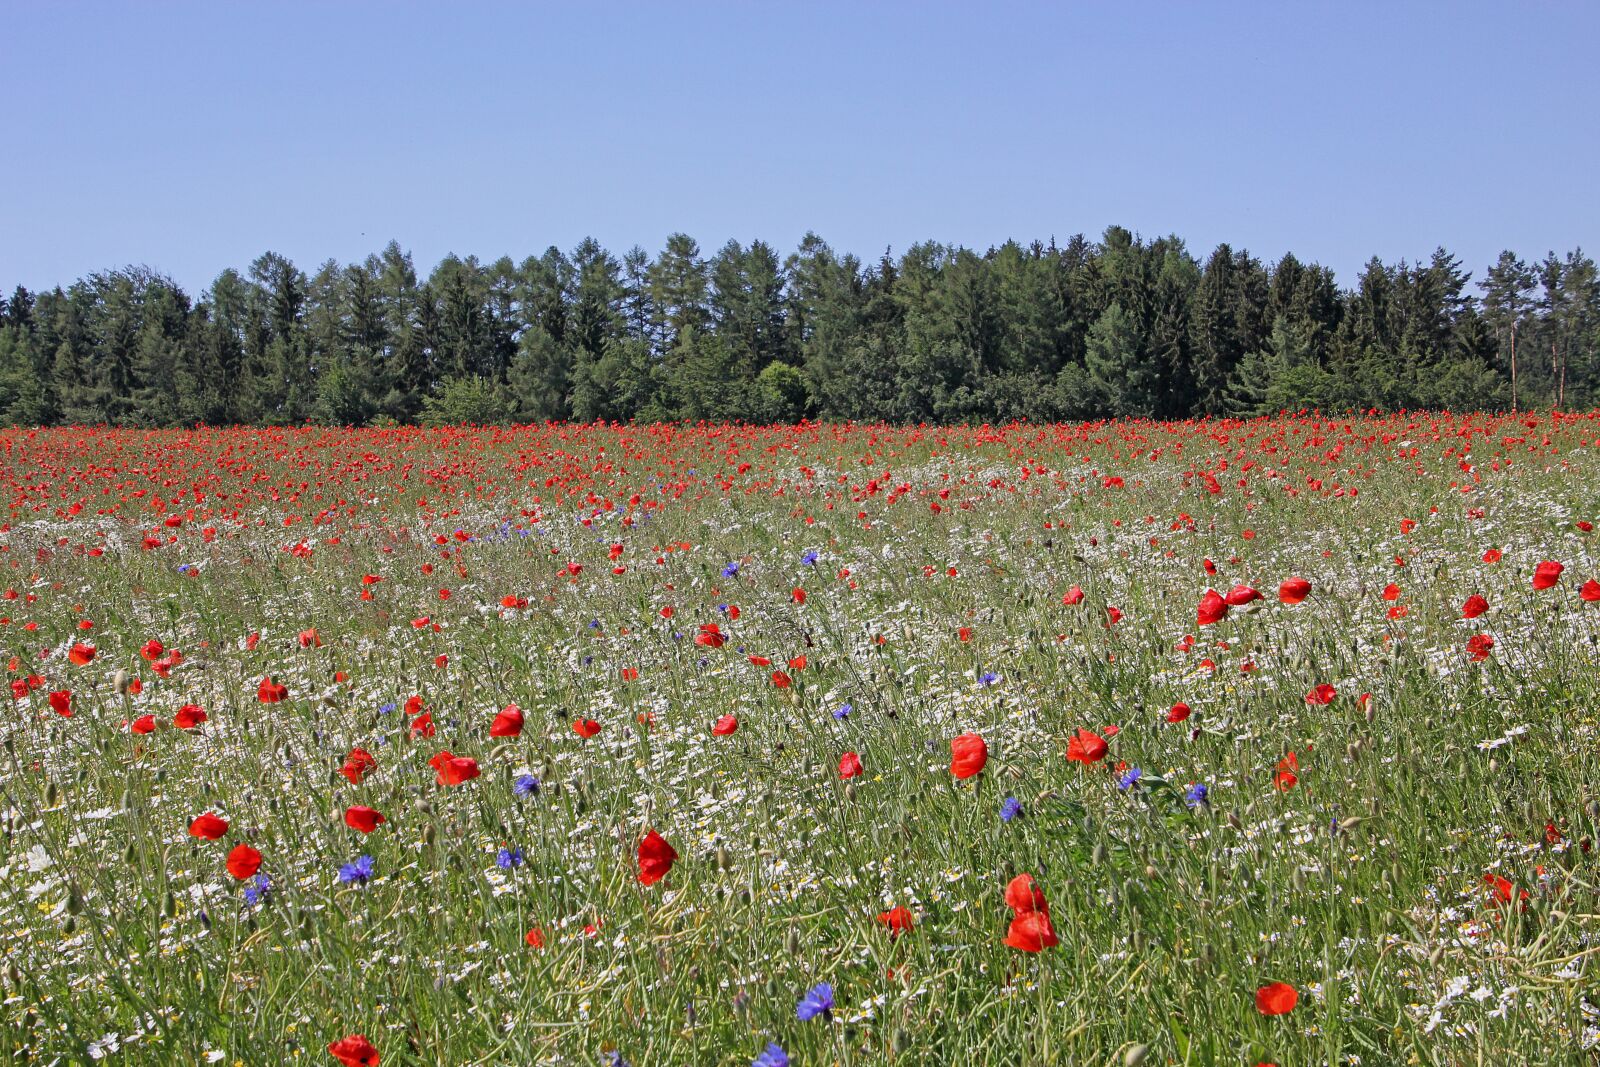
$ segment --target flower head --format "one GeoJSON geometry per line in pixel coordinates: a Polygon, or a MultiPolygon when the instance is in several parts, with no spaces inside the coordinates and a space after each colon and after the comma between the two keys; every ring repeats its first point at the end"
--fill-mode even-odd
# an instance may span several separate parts
{"type": "Polygon", "coordinates": [[[804,993],[797,1006],[796,1017],[802,1021],[808,1021],[820,1015],[828,1017],[834,1006],[833,990],[828,982],[820,982],[804,993]]]}
{"type": "Polygon", "coordinates": [[[339,884],[364,884],[374,875],[374,862],[370,855],[363,854],[354,861],[341,865],[338,876],[339,884]]]}

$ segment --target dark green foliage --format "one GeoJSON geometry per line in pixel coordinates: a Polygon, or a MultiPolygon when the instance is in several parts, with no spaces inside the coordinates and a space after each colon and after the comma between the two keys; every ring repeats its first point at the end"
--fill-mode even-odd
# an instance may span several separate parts
{"type": "Polygon", "coordinates": [[[786,260],[763,241],[729,242],[709,258],[691,237],[674,233],[656,257],[635,246],[618,259],[592,239],[521,261],[447,257],[423,280],[397,243],[357,264],[325,263],[310,277],[275,252],[221,275],[197,299],[146,267],[101,272],[46,292],[16,288],[0,302],[0,419],[13,424],[371,423],[516,420],[822,420],[965,422],[1143,417],[1248,416],[1306,409],[1588,407],[1600,402],[1600,275],[1582,250],[1526,262],[1506,251],[1478,284],[1443,248],[1421,263],[1370,261],[1346,291],[1327,269],[1286,254],[1272,266],[1223,243],[1201,261],[1174,235],[1150,240],[1113,226],[1096,242],[1077,235],[1062,245],[1008,242],[985,252],[928,242],[864,263],[809,233],[786,260]]]}

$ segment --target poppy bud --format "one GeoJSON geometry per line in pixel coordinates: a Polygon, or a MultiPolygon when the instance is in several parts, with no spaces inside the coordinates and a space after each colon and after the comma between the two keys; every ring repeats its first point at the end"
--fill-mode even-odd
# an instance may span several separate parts
{"type": "Polygon", "coordinates": [[[138,854],[136,845],[130,841],[125,850],[123,859],[126,865],[131,866],[137,862],[138,854]]]}
{"type": "Polygon", "coordinates": [[[74,916],[82,913],[84,907],[83,902],[77,890],[74,888],[69,890],[66,901],[65,910],[68,915],[74,916]]]}
{"type": "Polygon", "coordinates": [[[731,869],[732,865],[732,861],[731,854],[726,847],[719,846],[716,851],[716,862],[718,869],[725,870],[731,869]]]}
{"type": "Polygon", "coordinates": [[[1091,862],[1097,865],[1102,864],[1106,858],[1106,849],[1103,842],[1096,842],[1091,853],[1091,862]]]}
{"type": "Polygon", "coordinates": [[[1147,1059],[1150,1049],[1150,1045],[1141,1043],[1134,1045],[1128,1049],[1123,1058],[1125,1067],[1140,1067],[1147,1059]]]}
{"type": "Polygon", "coordinates": [[[1497,772],[1499,766],[1497,758],[1491,758],[1489,762],[1488,769],[1491,774],[1497,772]]]}
{"type": "Polygon", "coordinates": [[[162,912],[168,918],[175,918],[178,911],[177,900],[174,894],[170,891],[164,894],[162,912]]]}
{"type": "Polygon", "coordinates": [[[1304,892],[1306,888],[1306,879],[1304,873],[1297,867],[1290,878],[1294,889],[1298,892],[1304,892]]]}
{"type": "Polygon", "coordinates": [[[69,915],[63,923],[63,933],[70,936],[76,932],[78,924],[75,916],[69,915]]]}
{"type": "Polygon", "coordinates": [[[54,780],[47,783],[44,797],[44,801],[46,809],[52,809],[58,805],[60,798],[60,791],[54,780]]]}
{"type": "Polygon", "coordinates": [[[854,781],[846,783],[844,793],[846,801],[854,801],[856,792],[854,781]]]}
{"type": "Polygon", "coordinates": [[[114,674],[113,687],[116,693],[120,696],[126,696],[128,692],[131,680],[129,673],[126,669],[120,669],[114,674]]]}
{"type": "Polygon", "coordinates": [[[1242,830],[1242,822],[1236,810],[1230,809],[1227,814],[1227,820],[1231,827],[1237,830],[1242,830]]]}
{"type": "Polygon", "coordinates": [[[786,933],[784,945],[785,951],[791,955],[798,955],[800,947],[800,941],[797,928],[791,924],[786,933]]]}
{"type": "Polygon", "coordinates": [[[1144,869],[1144,875],[1147,880],[1153,880],[1157,878],[1158,872],[1154,866],[1150,865],[1146,865],[1144,869]]]}

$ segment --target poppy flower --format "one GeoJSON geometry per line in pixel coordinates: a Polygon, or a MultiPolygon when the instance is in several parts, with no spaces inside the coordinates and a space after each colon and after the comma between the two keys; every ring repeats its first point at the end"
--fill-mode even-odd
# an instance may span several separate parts
{"type": "Polygon", "coordinates": [[[228,822],[210,813],[205,813],[193,819],[189,825],[188,831],[191,836],[206,840],[217,840],[225,834],[230,826],[228,822]]]}
{"type": "Polygon", "coordinates": [[[148,661],[152,661],[161,656],[165,649],[163,643],[156,639],[150,639],[145,645],[141,647],[140,652],[141,657],[148,661]]]}
{"type": "Polygon", "coordinates": [[[97,650],[94,646],[83,643],[74,643],[68,651],[68,659],[73,665],[84,666],[94,659],[97,650]]]}
{"type": "Polygon", "coordinates": [[[258,686],[258,699],[261,703],[268,704],[284,701],[288,694],[288,690],[284,685],[273,682],[270,676],[263,679],[258,686]]]}
{"type": "Polygon", "coordinates": [[[431,716],[431,712],[423,712],[410,723],[409,735],[412,739],[423,738],[430,738],[436,735],[436,727],[431,716]]]}
{"type": "Polygon", "coordinates": [[[539,949],[543,949],[546,945],[546,937],[542,927],[533,927],[528,930],[525,936],[525,943],[534,948],[539,949]]]}
{"type": "Polygon", "coordinates": [[[1280,584],[1279,593],[1280,602],[1289,605],[1299,604],[1310,594],[1312,587],[1309,581],[1300,577],[1290,577],[1280,584]]]}
{"type": "Polygon", "coordinates": [[[1393,602],[1398,600],[1401,595],[1401,590],[1399,586],[1393,583],[1389,583],[1382,592],[1382,598],[1386,601],[1393,602]]]}
{"type": "Polygon", "coordinates": [[[364,1035],[352,1034],[327,1045],[329,1053],[345,1067],[378,1067],[380,1060],[379,1052],[364,1035]]]}
{"type": "Polygon", "coordinates": [[[1460,616],[1465,619],[1473,619],[1482,615],[1489,609],[1489,604],[1483,596],[1475,594],[1468,597],[1463,603],[1460,616]]]}
{"type": "Polygon", "coordinates": [[[773,685],[778,688],[788,688],[792,683],[790,676],[782,671],[774,671],[771,676],[771,680],[773,685]]]}
{"type": "Polygon", "coordinates": [[[1214,624],[1226,616],[1229,606],[1223,596],[1213,589],[1208,589],[1200,601],[1197,611],[1197,617],[1198,625],[1203,626],[1214,624]]]}
{"type": "Polygon", "coordinates": [[[654,829],[649,829],[638,846],[637,854],[639,871],[638,879],[641,884],[647,886],[654,884],[667,875],[679,855],[672,846],[654,829]]]}
{"type": "Polygon", "coordinates": [[[1180,723],[1186,720],[1192,713],[1190,706],[1183,702],[1177,702],[1171,706],[1166,715],[1166,721],[1169,723],[1180,723]]]}
{"type": "Polygon", "coordinates": [[[950,769],[955,778],[962,780],[973,777],[983,770],[987,760],[988,752],[986,743],[980,735],[973,733],[965,733],[953,739],[950,743],[952,754],[950,769]]]}
{"type": "Polygon", "coordinates": [[[727,736],[733,734],[738,728],[738,722],[735,716],[730,714],[719,717],[712,728],[712,733],[716,736],[727,736]]]}
{"type": "Polygon", "coordinates": [[[1580,598],[1586,602],[1593,602],[1600,601],[1600,582],[1590,578],[1580,589],[1580,598]]]}
{"type": "Polygon", "coordinates": [[[1532,581],[1533,589],[1542,590],[1550,588],[1557,584],[1564,569],[1563,563],[1554,561],[1543,561],[1537,565],[1532,581]]]}
{"type": "Polygon", "coordinates": [[[1316,686],[1305,695],[1305,702],[1310,705],[1319,706],[1330,704],[1338,694],[1335,687],[1327,683],[1323,683],[1316,686]]]}
{"type": "Polygon", "coordinates": [[[255,875],[261,866],[262,856],[258,851],[248,845],[242,843],[235,846],[227,856],[226,867],[229,873],[237,879],[243,881],[255,875]]]}
{"type": "Polygon", "coordinates": [[[1466,646],[1466,650],[1471,660],[1475,662],[1480,662],[1487,659],[1495,643],[1492,637],[1486,634],[1477,634],[1468,639],[1466,646]]]}
{"type": "Polygon", "coordinates": [[[322,642],[316,628],[310,628],[300,632],[298,636],[298,644],[302,648],[322,647],[322,642]]]}
{"type": "Polygon", "coordinates": [[[715,648],[721,647],[726,643],[727,637],[720,632],[719,624],[714,623],[700,625],[698,632],[694,638],[694,643],[699,646],[715,648]]]}
{"type": "Polygon", "coordinates": [[[590,719],[578,719],[572,725],[572,729],[582,738],[591,738],[601,732],[601,726],[597,721],[590,719]]]}
{"type": "Polygon", "coordinates": [[[1293,750],[1277,763],[1274,784],[1275,788],[1285,792],[1295,787],[1298,782],[1298,778],[1296,772],[1299,768],[1297,754],[1293,750]]]}
{"type": "Polygon", "coordinates": [[[1036,953],[1059,944],[1059,940],[1055,934],[1048,914],[1041,911],[1025,911],[1017,914],[1013,917],[1003,944],[1027,953],[1036,953]]]}
{"type": "Polygon", "coordinates": [[[1106,741],[1100,736],[1086,729],[1079,728],[1076,733],[1069,741],[1067,752],[1067,760],[1091,764],[1098,762],[1106,756],[1108,749],[1106,741]]]}
{"type": "Polygon", "coordinates": [[[838,772],[840,779],[849,779],[863,774],[863,766],[858,754],[852,751],[848,751],[841,756],[839,763],[838,772]]]}
{"type": "Polygon", "coordinates": [[[428,761],[429,765],[436,770],[438,784],[445,786],[456,786],[479,776],[480,770],[475,759],[464,757],[457,757],[447,750],[443,750],[428,761]]]}
{"type": "Polygon", "coordinates": [[[153,733],[156,727],[154,714],[149,714],[138,717],[129,724],[130,732],[134,734],[148,734],[153,733]]]}
{"type": "Polygon", "coordinates": [[[174,718],[174,725],[181,729],[192,729],[207,721],[207,715],[198,705],[186,704],[179,709],[174,718]]]}
{"type": "Polygon", "coordinates": [[[1074,606],[1082,602],[1086,595],[1079,585],[1073,585],[1062,598],[1062,603],[1067,606],[1074,606]]]}
{"type": "Polygon", "coordinates": [[[914,917],[911,911],[901,905],[877,914],[876,918],[879,923],[888,927],[892,938],[914,929],[914,917]]]}
{"type": "Polygon", "coordinates": [[[346,825],[364,834],[371,834],[377,826],[386,822],[386,817],[371,807],[357,805],[348,807],[344,815],[346,825]]]}
{"type": "MultiPolygon", "coordinates": [[[[1515,888],[1514,884],[1504,877],[1490,873],[1486,873],[1482,881],[1491,886],[1491,904],[1502,905],[1511,903],[1513,899],[1515,888]]],[[[1531,895],[1524,888],[1516,898],[1526,907],[1525,903],[1531,895]]]]}
{"type": "Polygon", "coordinates": [[[48,697],[49,706],[61,717],[71,717],[73,713],[71,702],[72,695],[71,691],[52,691],[48,697]]]}
{"type": "Polygon", "coordinates": [[[1502,554],[1501,550],[1495,548],[1491,548],[1484,553],[1482,560],[1484,563],[1491,564],[1498,563],[1502,558],[1502,554]]]}
{"type": "Polygon", "coordinates": [[[518,737],[522,731],[524,724],[524,716],[521,710],[513,704],[504,708],[492,721],[489,732],[491,737],[518,737]]]}
{"type": "Polygon", "coordinates": [[[1286,1014],[1294,1009],[1298,1001],[1299,994],[1293,986],[1280,982],[1274,982],[1257,989],[1255,1000],[1257,1009],[1262,1015],[1273,1016],[1286,1014]]]}
{"type": "Polygon", "coordinates": [[[1241,583],[1237,585],[1224,596],[1224,600],[1229,606],[1240,607],[1261,599],[1262,595],[1256,590],[1241,583]]]}
{"type": "Polygon", "coordinates": [[[360,784],[367,773],[377,768],[377,762],[373,756],[364,749],[353,748],[340,768],[340,772],[353,784],[360,784]]]}

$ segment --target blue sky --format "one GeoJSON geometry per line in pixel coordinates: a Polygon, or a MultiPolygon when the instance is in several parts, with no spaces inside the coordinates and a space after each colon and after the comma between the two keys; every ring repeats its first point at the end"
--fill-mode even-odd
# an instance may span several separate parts
{"type": "Polygon", "coordinates": [[[808,229],[866,258],[928,238],[977,247],[1126,226],[1148,236],[1177,232],[1199,256],[1224,239],[1270,260],[1287,250],[1334,267],[1345,285],[1368,256],[1419,259],[1443,243],[1479,276],[1502,247],[1530,256],[1600,243],[1599,5],[1586,3],[919,3],[567,4],[151,3],[14,3],[5,7],[0,51],[0,285],[52,286],[105,267],[144,262],[198,291],[221,269],[276,249],[310,271],[329,257],[349,262],[397,238],[425,272],[445,253],[526,256],[592,235],[617,253],[636,243],[654,252],[679,229],[712,250],[730,238],[764,238],[787,253],[808,229]]]}

